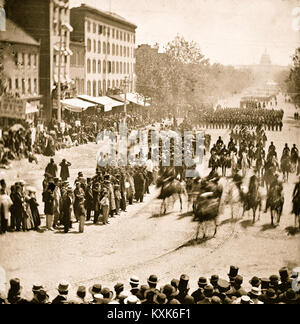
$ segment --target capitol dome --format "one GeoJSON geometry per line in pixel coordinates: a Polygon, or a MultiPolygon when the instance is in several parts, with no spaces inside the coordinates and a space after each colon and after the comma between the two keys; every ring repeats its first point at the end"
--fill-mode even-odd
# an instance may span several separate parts
{"type": "Polygon", "coordinates": [[[261,57],[260,64],[263,65],[271,65],[271,60],[269,55],[266,50],[265,52],[261,57]]]}

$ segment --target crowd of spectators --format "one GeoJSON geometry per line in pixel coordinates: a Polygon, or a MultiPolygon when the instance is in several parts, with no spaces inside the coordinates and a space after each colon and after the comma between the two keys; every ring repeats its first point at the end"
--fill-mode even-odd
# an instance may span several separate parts
{"type": "Polygon", "coordinates": [[[273,274],[266,278],[252,277],[249,281],[251,289],[244,289],[244,278],[239,273],[239,268],[231,265],[227,279],[220,278],[218,274],[214,274],[209,278],[203,276],[199,277],[198,283],[198,287],[194,292],[190,288],[190,279],[188,275],[182,274],[179,279],[175,278],[166,284],[161,283],[156,275],[150,275],[145,283],[141,283],[137,276],[131,276],[128,282],[124,283],[120,282],[116,283],[112,289],[105,287],[99,282],[95,283],[90,287],[80,286],[72,289],[70,284],[65,281],[60,282],[57,288],[58,294],[54,299],[50,300],[47,290],[41,283],[37,282],[32,287],[32,298],[27,299],[22,296],[22,289],[20,280],[16,278],[10,280],[10,285],[7,294],[3,291],[0,295],[0,304],[150,304],[154,305],[179,304],[189,305],[190,304],[300,304],[300,298],[299,287],[294,284],[298,279],[298,273],[293,271],[291,273],[286,267],[279,269],[279,275],[273,274]],[[70,291],[76,288],[74,296],[70,291]]]}

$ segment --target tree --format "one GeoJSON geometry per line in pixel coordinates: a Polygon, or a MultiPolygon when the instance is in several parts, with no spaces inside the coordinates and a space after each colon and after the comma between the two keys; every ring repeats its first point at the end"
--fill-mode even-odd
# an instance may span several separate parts
{"type": "Polygon", "coordinates": [[[287,81],[286,80],[287,86],[287,90],[290,95],[291,98],[296,107],[300,107],[300,48],[297,48],[293,57],[293,65],[290,71],[287,81]]]}

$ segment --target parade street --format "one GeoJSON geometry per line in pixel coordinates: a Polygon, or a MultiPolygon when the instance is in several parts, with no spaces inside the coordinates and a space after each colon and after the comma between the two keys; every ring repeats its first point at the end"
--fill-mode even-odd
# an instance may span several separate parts
{"type": "MultiPolygon", "coordinates": [[[[266,271],[277,273],[279,268],[285,265],[292,267],[299,266],[300,245],[299,234],[291,231],[294,224],[294,218],[291,214],[291,201],[296,175],[292,173],[288,183],[284,184],[285,205],[280,226],[275,228],[270,226],[270,214],[261,213],[261,219],[252,225],[252,215],[247,213],[241,218],[242,211],[231,221],[228,207],[220,218],[220,225],[215,238],[192,245],[192,240],[195,236],[197,224],[192,221],[192,214],[187,212],[187,201],[184,202],[183,212],[180,214],[178,201],[166,215],[159,215],[160,201],[156,199],[158,191],[153,185],[143,203],[128,206],[127,212],[110,219],[109,226],[95,225],[88,221],[83,234],[78,234],[78,223],[73,223],[73,229],[66,235],[62,229],[54,231],[8,233],[0,238],[0,263],[6,271],[8,278],[19,277],[24,287],[24,294],[31,295],[30,288],[32,283],[43,282],[47,288],[51,297],[55,296],[57,281],[65,279],[74,287],[82,284],[88,287],[98,282],[108,286],[117,281],[127,282],[132,273],[144,279],[148,273],[158,273],[161,280],[165,282],[180,276],[183,271],[190,274],[191,282],[196,283],[199,276],[217,273],[225,277],[228,264],[238,264],[242,275],[247,278],[254,273],[262,277],[266,271]]],[[[98,146],[94,143],[57,151],[54,159],[58,165],[63,158],[72,163],[70,169],[70,183],[72,187],[78,172],[82,171],[85,177],[94,176],[98,146]]],[[[41,213],[43,205],[41,198],[43,173],[49,158],[38,155],[39,165],[29,163],[25,160],[13,162],[11,169],[1,171],[1,178],[9,179],[8,185],[20,179],[37,188],[38,198],[41,213]]],[[[283,132],[266,132],[268,139],[267,148],[272,140],[281,154],[285,143],[300,145],[300,123],[293,119],[294,107],[284,102],[283,98],[279,96],[278,106],[285,110],[283,132]]],[[[206,131],[212,135],[212,144],[221,136],[228,143],[229,137],[229,129],[209,129],[206,131]]],[[[41,229],[46,224],[43,217],[41,229]]],[[[205,162],[206,168],[208,162],[206,156],[205,162]]],[[[245,282],[246,288],[249,282],[245,282]]]]}

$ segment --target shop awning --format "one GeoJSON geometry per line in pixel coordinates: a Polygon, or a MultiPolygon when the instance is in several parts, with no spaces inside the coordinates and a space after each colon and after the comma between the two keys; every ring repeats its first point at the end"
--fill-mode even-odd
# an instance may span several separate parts
{"type": "Polygon", "coordinates": [[[113,107],[121,106],[124,104],[111,98],[106,96],[98,97],[94,97],[86,95],[79,95],[78,98],[94,103],[100,105],[104,106],[104,111],[106,112],[111,111],[113,107]]]}
{"type": "MultiPolygon", "coordinates": [[[[126,95],[126,99],[131,102],[138,105],[143,106],[149,107],[150,105],[149,103],[145,102],[145,97],[136,93],[127,93],[126,95]]],[[[124,100],[125,100],[125,96],[124,94],[120,94],[120,97],[124,100]]]]}
{"type": "Polygon", "coordinates": [[[91,107],[95,107],[96,105],[92,103],[82,100],[78,98],[71,98],[73,99],[69,99],[61,100],[62,107],[70,111],[75,112],[82,112],[86,110],[91,107]]]}

